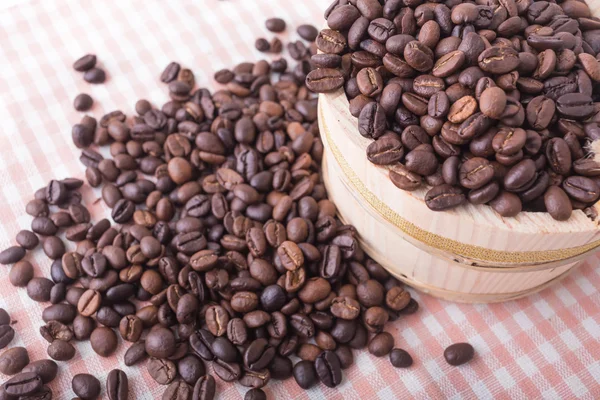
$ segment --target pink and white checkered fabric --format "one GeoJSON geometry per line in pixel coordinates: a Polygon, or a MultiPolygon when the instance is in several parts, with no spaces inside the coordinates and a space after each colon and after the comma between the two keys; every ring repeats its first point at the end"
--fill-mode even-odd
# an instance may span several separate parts
{"type": "MultiPolygon", "coordinates": [[[[272,37],[264,28],[265,17],[280,16],[287,20],[291,39],[295,37],[295,26],[309,21],[318,26],[322,25],[322,13],[330,0],[182,0],[176,1],[142,0],[116,1],[34,0],[0,11],[0,249],[11,245],[18,230],[29,226],[31,219],[23,210],[35,191],[54,177],[83,176],[83,168],[78,161],[79,151],[71,144],[70,127],[82,117],[72,109],[72,99],[80,92],[90,93],[96,102],[91,112],[96,117],[118,108],[132,112],[135,101],[143,96],[157,105],[166,100],[166,89],[157,78],[168,61],[175,60],[193,69],[199,86],[214,87],[212,72],[244,60],[265,57],[254,50],[253,43],[256,37],[272,37]],[[105,85],[89,85],[70,66],[75,59],[88,52],[95,53],[109,75],[105,85]]],[[[365,352],[355,352],[355,364],[345,372],[344,383],[334,390],[319,385],[308,391],[301,390],[293,381],[270,383],[266,389],[269,398],[394,399],[400,398],[441,399],[497,398],[502,399],[600,399],[600,269],[597,255],[565,280],[551,288],[525,299],[494,305],[464,305],[449,303],[424,295],[415,294],[422,307],[421,311],[388,326],[398,346],[410,350],[416,364],[409,370],[394,369],[386,358],[378,359],[365,352]],[[457,341],[468,341],[476,348],[476,358],[466,366],[452,368],[444,362],[442,354],[446,346],[457,341]]],[[[127,344],[122,346],[116,356],[104,360],[94,353],[88,342],[77,343],[77,355],[70,363],[62,363],[59,377],[52,385],[57,400],[74,397],[70,387],[71,375],[83,372],[94,373],[103,383],[110,369],[120,367],[129,375],[134,399],[159,399],[164,389],[155,384],[143,367],[125,367],[122,362],[127,344]]],[[[0,270],[0,306],[10,311],[18,334],[11,345],[27,346],[32,360],[46,358],[46,345],[38,333],[43,305],[30,300],[23,289],[16,289],[7,282],[8,269],[0,270]]],[[[217,380],[220,399],[242,398],[247,388],[217,380]]],[[[36,276],[49,275],[49,262],[39,250],[27,256],[36,264],[36,276]]],[[[100,195],[88,188],[83,199],[90,205],[100,195]]],[[[94,208],[95,220],[107,212],[99,202],[94,208]]]]}

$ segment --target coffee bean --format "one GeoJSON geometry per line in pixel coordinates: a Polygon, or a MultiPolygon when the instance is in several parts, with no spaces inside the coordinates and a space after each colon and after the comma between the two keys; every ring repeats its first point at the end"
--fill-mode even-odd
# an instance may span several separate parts
{"type": "Polygon", "coordinates": [[[260,389],[251,389],[244,395],[244,400],[266,400],[267,398],[266,394],[260,389]]]}
{"type": "Polygon", "coordinates": [[[551,168],[556,173],[562,175],[567,175],[571,169],[572,159],[570,150],[564,139],[560,138],[551,138],[546,145],[546,157],[551,168]]]}
{"type": "Polygon", "coordinates": [[[58,367],[55,361],[47,359],[35,361],[27,365],[22,371],[24,373],[28,372],[32,372],[39,376],[43,384],[49,383],[55,379],[57,375],[58,371],[58,367]]]}
{"type": "Polygon", "coordinates": [[[11,264],[15,263],[19,261],[24,257],[26,253],[25,248],[18,246],[12,246],[0,252],[0,264],[5,264],[3,265],[11,264]]]}
{"type": "Polygon", "coordinates": [[[48,355],[53,359],[59,361],[65,361],[69,360],[73,358],[75,354],[75,349],[70,343],[63,341],[59,339],[55,339],[49,346],[47,350],[48,355]]]}
{"type": "Polygon", "coordinates": [[[68,326],[61,323],[57,321],[50,321],[45,325],[40,328],[40,335],[50,343],[51,343],[55,340],[61,340],[66,342],[70,341],[73,337],[73,332],[68,326]]]}
{"type": "Polygon", "coordinates": [[[216,384],[214,378],[210,375],[205,375],[198,379],[194,387],[193,392],[192,398],[195,400],[211,400],[214,398],[216,389],[215,388],[216,384]]]}
{"type": "MultiPolygon", "coordinates": [[[[314,364],[313,362],[307,361],[300,361],[294,365],[293,372],[294,377],[296,382],[300,387],[304,389],[308,389],[316,384],[318,379],[314,364]]],[[[323,361],[322,364],[326,364],[323,361]]]]}
{"type": "Polygon", "coordinates": [[[507,191],[520,192],[527,190],[532,185],[536,178],[536,169],[534,161],[530,159],[526,159],[521,161],[512,167],[506,174],[504,178],[504,186],[507,191]]]}
{"type": "Polygon", "coordinates": [[[393,366],[397,368],[408,368],[413,364],[413,360],[409,353],[404,350],[399,348],[396,348],[391,351],[390,356],[390,361],[393,366]]]}
{"type": "Polygon", "coordinates": [[[517,53],[513,48],[503,47],[490,47],[482,52],[478,57],[478,65],[483,71],[495,74],[502,74],[507,73],[517,68],[520,61],[517,53]]]}
{"type": "Polygon", "coordinates": [[[171,361],[166,359],[152,358],[148,361],[147,368],[148,372],[153,379],[158,383],[162,385],[167,385],[174,381],[174,380],[177,375],[177,368],[175,364],[171,361]]]}
{"type": "Polygon", "coordinates": [[[94,399],[98,397],[101,391],[100,381],[92,375],[83,373],[73,376],[72,383],[72,388],[76,395],[85,400],[88,399],[94,399]]]}
{"type": "Polygon", "coordinates": [[[562,187],[567,194],[572,198],[583,203],[594,203],[600,196],[600,188],[596,182],[589,178],[581,176],[570,176],[565,179],[562,184],[562,187]]]}
{"type": "Polygon", "coordinates": [[[311,90],[318,93],[322,93],[334,91],[342,87],[344,80],[342,74],[338,70],[334,69],[321,68],[312,71],[306,76],[307,87],[311,90]]]}
{"type": "Polygon", "coordinates": [[[251,370],[255,371],[259,371],[267,367],[273,358],[275,354],[275,349],[269,345],[265,339],[257,339],[250,344],[244,353],[243,358],[245,366],[251,370]]]}
{"type": "Polygon", "coordinates": [[[87,94],[83,93],[75,97],[73,105],[76,111],[87,111],[92,108],[93,102],[93,101],[92,97],[87,94]]]}
{"type": "Polygon", "coordinates": [[[99,68],[95,67],[86,71],[83,76],[84,80],[89,83],[96,84],[104,83],[106,79],[106,75],[105,71],[99,68]]]}
{"type": "Polygon", "coordinates": [[[93,68],[96,64],[97,59],[95,55],[89,54],[87,54],[76,60],[73,65],[73,69],[79,72],[84,72],[89,70],[93,68]]]}
{"type": "Polygon", "coordinates": [[[465,196],[459,188],[445,184],[437,186],[429,190],[425,196],[425,201],[427,205],[431,210],[438,211],[456,207],[465,202],[465,196]]]}
{"type": "Polygon", "coordinates": [[[106,390],[109,400],[127,400],[129,393],[129,388],[127,375],[123,371],[118,369],[113,369],[115,370],[110,371],[107,377],[106,384],[106,390]]]}
{"type": "Polygon", "coordinates": [[[46,278],[37,277],[30,280],[27,285],[27,293],[30,298],[35,301],[41,302],[45,302],[50,300],[50,294],[51,290],[54,285],[52,281],[46,278]]]}
{"type": "Polygon", "coordinates": [[[167,358],[173,354],[175,350],[175,338],[173,334],[169,329],[163,328],[156,328],[149,333],[145,340],[145,351],[152,357],[163,358],[167,358]]]}
{"type": "Polygon", "coordinates": [[[4,383],[3,387],[6,394],[13,396],[25,396],[36,392],[41,389],[43,384],[41,379],[36,373],[32,372],[23,372],[14,376],[10,379],[4,383]]]}
{"type": "Polygon", "coordinates": [[[382,332],[373,337],[369,343],[368,349],[370,353],[377,357],[381,357],[386,355],[390,353],[394,346],[394,340],[392,335],[386,332],[382,332]]]}
{"type": "Polygon", "coordinates": [[[283,32],[286,28],[286,24],[284,20],[280,18],[270,18],[265,21],[265,25],[268,30],[272,32],[278,33],[283,32]]]}
{"type": "Polygon", "coordinates": [[[492,208],[499,214],[504,217],[513,217],[517,215],[522,209],[522,203],[519,197],[512,193],[505,191],[501,191],[500,194],[489,203],[492,208]]]}
{"type": "Polygon", "coordinates": [[[239,379],[241,377],[242,373],[241,369],[239,365],[235,363],[228,363],[217,359],[213,364],[214,370],[218,377],[227,382],[232,382],[239,379]]]}
{"type": "Polygon", "coordinates": [[[191,398],[192,393],[192,387],[186,383],[178,380],[171,383],[167,388],[164,393],[162,398],[166,400],[167,399],[183,400],[191,398]]]}
{"type": "Polygon", "coordinates": [[[456,366],[461,365],[469,361],[473,358],[474,354],[474,349],[470,344],[466,343],[456,343],[451,345],[444,350],[444,357],[447,363],[451,365],[456,366]]]}
{"type": "Polygon", "coordinates": [[[107,327],[100,326],[95,329],[91,334],[90,341],[92,348],[96,353],[102,357],[107,357],[113,354],[117,347],[117,337],[114,331],[107,327]]]}
{"type": "Polygon", "coordinates": [[[6,375],[14,375],[22,371],[25,366],[29,364],[29,358],[27,350],[23,347],[14,347],[7,350],[0,355],[0,372],[6,375]]]}
{"type": "Polygon", "coordinates": [[[501,89],[497,87],[491,87],[486,89],[485,89],[481,95],[479,102],[480,108],[483,114],[491,118],[498,119],[501,117],[504,110],[506,106],[506,96],[505,92],[501,89]]]}
{"type": "Polygon", "coordinates": [[[316,39],[318,35],[319,31],[312,25],[308,24],[298,25],[297,32],[298,34],[301,38],[310,42],[314,42],[316,39]]]}
{"type": "Polygon", "coordinates": [[[23,248],[27,250],[31,250],[35,248],[39,244],[39,240],[37,236],[32,232],[28,230],[22,230],[17,234],[16,239],[17,243],[23,248]]]}
{"type": "Polygon", "coordinates": [[[342,375],[339,359],[335,353],[331,351],[325,351],[318,356],[315,362],[315,371],[322,383],[329,387],[335,387],[341,383],[342,375]]]}

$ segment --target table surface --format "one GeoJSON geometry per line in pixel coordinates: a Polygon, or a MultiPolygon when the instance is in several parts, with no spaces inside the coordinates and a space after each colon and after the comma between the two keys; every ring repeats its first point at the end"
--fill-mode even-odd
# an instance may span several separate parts
{"type": "MultiPolygon", "coordinates": [[[[309,21],[320,27],[323,11],[330,0],[182,0],[175,2],[143,0],[100,2],[68,0],[36,0],[20,2],[12,0],[0,12],[0,182],[0,249],[13,244],[17,231],[29,227],[31,219],[23,210],[35,191],[53,178],[83,177],[83,167],[78,161],[79,152],[70,141],[70,127],[82,117],[72,109],[72,99],[80,92],[90,93],[96,102],[90,113],[97,117],[118,107],[132,113],[135,100],[144,97],[159,105],[167,99],[166,89],[157,78],[168,61],[175,60],[194,70],[199,86],[214,87],[213,72],[241,61],[264,58],[253,48],[254,38],[272,36],[264,27],[265,17],[282,16],[288,23],[289,38],[296,38],[295,26],[309,21]],[[72,61],[89,51],[96,54],[109,76],[105,85],[89,85],[71,67],[72,61]]],[[[321,385],[304,392],[292,381],[270,383],[266,389],[270,398],[351,399],[438,398],[510,398],[585,399],[600,398],[600,258],[596,256],[560,283],[528,298],[494,305],[463,305],[441,301],[426,295],[414,294],[422,306],[418,313],[389,324],[387,330],[395,336],[397,346],[409,350],[416,362],[409,370],[393,369],[386,357],[378,359],[365,352],[355,352],[355,364],[344,373],[344,381],[335,391],[321,385]],[[465,340],[476,348],[476,359],[462,367],[449,367],[441,356],[446,345],[465,340]]],[[[164,389],[156,385],[143,368],[122,366],[125,343],[114,357],[104,359],[94,354],[88,342],[76,343],[77,355],[68,363],[60,363],[61,374],[52,385],[56,399],[71,399],[70,381],[73,374],[89,371],[104,382],[108,371],[119,366],[129,375],[134,399],[160,398],[164,389]]],[[[24,289],[12,288],[7,279],[9,268],[0,268],[0,306],[10,311],[17,334],[11,346],[27,346],[32,360],[46,358],[46,345],[38,333],[43,305],[29,300],[24,289]]],[[[219,399],[241,399],[247,388],[218,381],[219,399]]],[[[39,249],[27,256],[36,266],[36,276],[49,276],[49,262],[39,249]]],[[[102,202],[92,205],[95,220],[108,213],[102,202]]],[[[84,200],[91,205],[99,194],[89,188],[84,191],[84,200]]]]}

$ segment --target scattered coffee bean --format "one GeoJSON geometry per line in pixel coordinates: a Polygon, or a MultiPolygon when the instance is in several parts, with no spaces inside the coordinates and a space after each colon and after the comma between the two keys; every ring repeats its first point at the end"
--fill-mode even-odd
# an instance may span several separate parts
{"type": "Polygon", "coordinates": [[[75,354],[75,349],[70,343],[63,341],[59,339],[55,339],[49,346],[47,350],[48,355],[53,359],[57,361],[67,361],[73,358],[75,354]]]}
{"type": "Polygon", "coordinates": [[[393,366],[397,368],[408,368],[413,364],[413,360],[410,354],[404,350],[399,348],[396,348],[391,351],[390,356],[390,361],[393,366]]]}
{"type": "Polygon", "coordinates": [[[283,32],[286,28],[286,24],[284,20],[280,18],[270,18],[265,21],[265,25],[268,30],[275,33],[279,33],[283,32]]]}
{"type": "Polygon", "coordinates": [[[27,350],[23,347],[13,347],[3,352],[0,356],[0,372],[6,375],[14,375],[22,371],[24,367],[29,364],[29,356],[27,350]]]}
{"type": "Polygon", "coordinates": [[[11,269],[9,275],[9,279],[12,285],[19,287],[26,287],[33,277],[34,273],[33,267],[29,261],[18,261],[11,269]]]}
{"type": "Polygon", "coordinates": [[[87,54],[75,61],[73,65],[73,69],[79,72],[84,72],[89,70],[95,67],[97,61],[96,56],[91,54],[87,54]]]}
{"type": "Polygon", "coordinates": [[[91,69],[90,69],[85,72],[83,77],[85,81],[89,83],[96,84],[104,83],[106,79],[106,73],[101,69],[96,67],[91,69]]]}
{"type": "Polygon", "coordinates": [[[38,375],[41,379],[44,385],[52,381],[56,378],[58,371],[58,367],[57,363],[52,360],[46,359],[35,361],[29,364],[24,368],[23,368],[22,372],[32,372],[38,375]]]}
{"type": "Polygon", "coordinates": [[[19,246],[13,246],[6,249],[0,253],[0,264],[6,265],[15,263],[21,260],[25,255],[26,251],[23,247],[19,246]]]}
{"type": "Polygon", "coordinates": [[[75,97],[73,105],[74,105],[75,110],[80,111],[87,111],[91,108],[93,104],[93,100],[91,96],[87,94],[83,93],[75,97]]]}
{"type": "Polygon", "coordinates": [[[16,237],[16,242],[23,248],[27,250],[31,250],[35,248],[39,243],[39,238],[32,232],[28,230],[21,230],[16,237]]]}
{"type": "Polygon", "coordinates": [[[474,354],[474,348],[470,344],[466,343],[455,343],[446,348],[444,352],[444,357],[447,363],[451,365],[456,366],[461,365],[469,361],[473,358],[474,354]]]}
{"type": "Polygon", "coordinates": [[[3,386],[5,393],[11,396],[26,396],[36,392],[41,389],[43,384],[41,379],[36,373],[32,372],[23,372],[14,376],[3,384],[3,386]]]}
{"type": "Polygon", "coordinates": [[[129,390],[128,377],[123,371],[118,369],[114,369],[108,374],[106,382],[106,392],[109,400],[127,400],[129,395],[129,390]]]}
{"type": "Polygon", "coordinates": [[[98,379],[92,375],[88,374],[78,374],[73,376],[72,383],[72,388],[75,393],[79,397],[84,400],[96,399],[100,395],[101,389],[100,383],[98,379]]]}
{"type": "Polygon", "coordinates": [[[271,46],[267,40],[263,38],[258,38],[255,43],[255,47],[258,51],[262,52],[266,52],[270,50],[271,46]]]}

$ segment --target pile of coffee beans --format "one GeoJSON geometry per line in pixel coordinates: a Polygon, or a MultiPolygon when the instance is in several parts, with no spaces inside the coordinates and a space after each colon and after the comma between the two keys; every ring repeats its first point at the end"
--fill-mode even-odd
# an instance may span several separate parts
{"type": "Polygon", "coordinates": [[[367,148],[367,158],[374,164],[388,166],[390,180],[401,189],[410,191],[426,187],[425,202],[434,211],[446,210],[465,203],[488,204],[501,216],[512,217],[522,211],[547,212],[556,220],[567,220],[574,209],[587,209],[600,198],[600,164],[594,161],[588,151],[588,142],[600,138],[600,109],[596,102],[600,77],[600,19],[593,18],[585,2],[574,0],[558,2],[524,0],[423,2],[419,0],[335,0],[325,13],[328,27],[319,33],[315,43],[322,54],[312,56],[312,65],[320,67],[307,75],[307,87],[314,92],[330,92],[343,87],[350,103],[350,113],[358,119],[358,130],[362,136],[375,140],[367,148]]]}
{"type": "MultiPolygon", "coordinates": [[[[317,99],[305,84],[316,48],[298,41],[287,47],[298,65],[290,69],[285,58],[242,63],[215,73],[215,80],[225,86],[220,90],[195,89],[194,73],[175,62],[169,64],[159,77],[168,87],[170,100],[158,107],[143,99],[135,104],[136,115],[129,116],[117,109],[97,119],[86,115],[72,130],[73,144],[82,149],[80,160],[86,167],[85,176],[90,186],[99,187],[113,218],[93,222],[78,190],[84,182],[73,178],[54,180],[38,191],[25,209],[33,218],[30,231],[19,232],[16,245],[0,253],[0,263],[13,265],[9,279],[15,286],[26,287],[30,299],[50,304],[43,310],[40,334],[48,343],[49,358],[68,362],[77,352],[72,342],[89,340],[92,348],[100,357],[110,357],[122,342],[131,343],[122,360],[128,367],[147,360],[146,370],[158,384],[167,385],[163,399],[212,399],[217,386],[205,363],[211,362],[214,375],[226,382],[236,381],[249,388],[246,399],[265,399],[262,389],[271,379],[282,380],[293,376],[300,387],[308,389],[319,382],[333,388],[342,382],[342,370],[353,364],[353,350],[366,348],[377,357],[389,356],[394,367],[409,367],[413,360],[406,351],[394,348],[394,337],[383,330],[387,322],[417,311],[418,304],[400,282],[362,252],[354,227],[341,224],[321,180],[322,145],[317,122],[317,99]],[[22,257],[40,243],[51,260],[50,278],[34,277],[32,265],[22,257]],[[103,157],[96,147],[110,145],[110,158],[103,157]],[[302,359],[294,365],[290,356],[302,359]]],[[[6,394],[23,398],[52,398],[44,371],[55,361],[45,360],[42,368],[23,369],[1,387],[6,394]]],[[[72,390],[82,399],[98,398],[102,387],[95,377],[83,373],[72,378],[72,390]]],[[[128,398],[128,380],[123,371],[115,370],[108,375],[106,394],[111,400],[128,398]]],[[[0,368],[27,365],[24,348],[15,348],[0,358],[0,368]]],[[[95,56],[86,56],[74,63],[77,70],[94,68],[95,56]]],[[[317,28],[304,25],[297,29],[304,40],[315,40],[317,28]]],[[[267,22],[271,30],[281,30],[281,21],[267,22]]],[[[0,319],[0,332],[7,325],[0,319]]]]}

